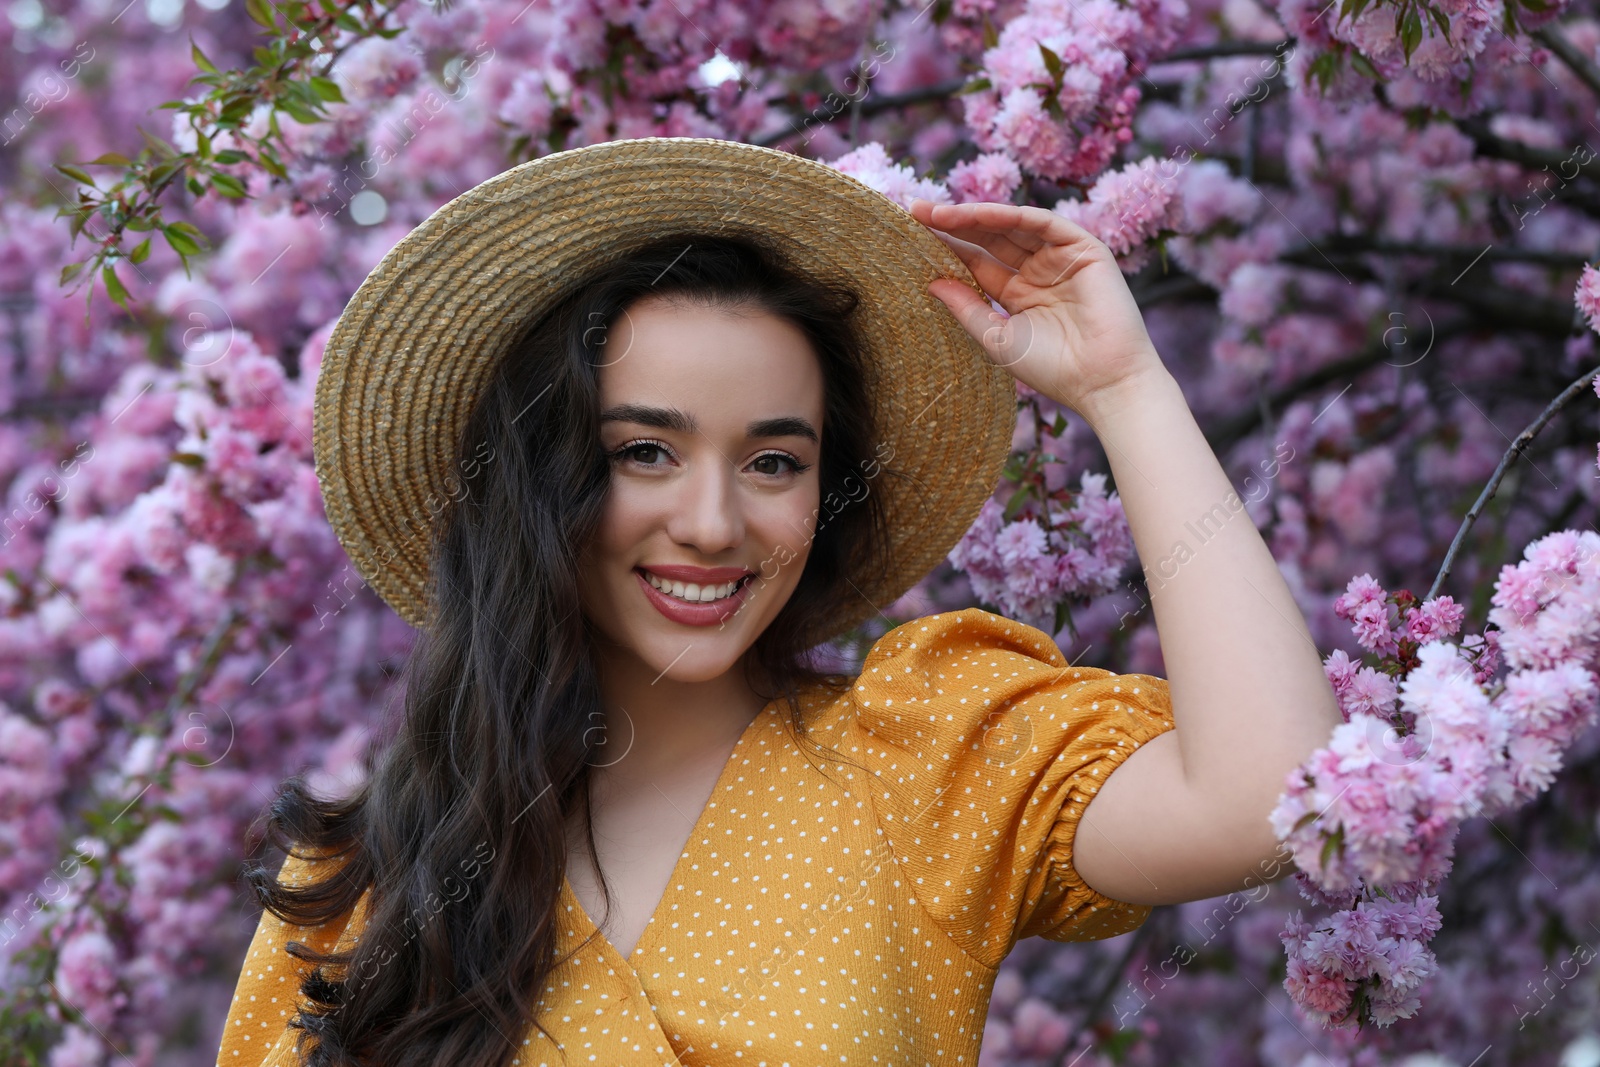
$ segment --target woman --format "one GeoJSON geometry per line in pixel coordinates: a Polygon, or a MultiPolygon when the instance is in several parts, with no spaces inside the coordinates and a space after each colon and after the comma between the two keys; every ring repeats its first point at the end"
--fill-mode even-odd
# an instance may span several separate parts
{"type": "Polygon", "coordinates": [[[342,318],[318,383],[317,462],[332,523],[376,589],[424,631],[408,669],[403,721],[358,795],[326,802],[288,782],[269,826],[289,860],[248,874],[267,909],[244,965],[219,1064],[899,1063],[974,1061],[996,969],[1019,937],[1090,940],[1134,930],[1155,905],[1209,897],[1287,875],[1266,819],[1287,773],[1327,737],[1339,713],[1296,605],[1233,491],[1152,345],[1110,250],[1077,226],[1042,208],[915,203],[912,214],[819,164],[727,141],[649,139],[588,147],[528,164],[445,207],[384,260],[342,318]],[[1071,665],[1042,631],[975,608],[913,620],[881,637],[854,678],[828,672],[807,651],[891,602],[948,552],[994,487],[1012,433],[1011,376],[1078,412],[1104,442],[1142,560],[1170,557],[1195,520],[1224,516],[1152,593],[1170,680],[1071,665]],[[957,261],[1010,316],[1001,316],[951,266],[957,261]]]}

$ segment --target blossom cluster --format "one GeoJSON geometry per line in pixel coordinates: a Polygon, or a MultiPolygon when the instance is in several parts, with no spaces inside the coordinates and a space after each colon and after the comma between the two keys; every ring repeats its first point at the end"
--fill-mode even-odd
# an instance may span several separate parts
{"type": "Polygon", "coordinates": [[[1424,981],[1437,973],[1437,962],[1427,944],[1443,925],[1435,896],[1422,894],[1415,884],[1400,892],[1391,887],[1383,895],[1331,913],[1320,922],[1303,920],[1297,912],[1280,935],[1288,952],[1286,987],[1298,1005],[1320,1023],[1342,1022],[1354,1014],[1384,1026],[1414,1014],[1421,1005],[1420,990],[1424,981]]]}
{"type": "Polygon", "coordinates": [[[1447,640],[1459,631],[1465,612],[1446,595],[1417,604],[1409,593],[1387,594],[1370,575],[1356,576],[1334,606],[1364,649],[1378,657],[1383,670],[1357,663],[1338,650],[1324,662],[1345,719],[1328,743],[1291,774],[1271,822],[1319,896],[1344,902],[1329,929],[1294,923],[1283,934],[1290,951],[1288,988],[1302,1006],[1326,1020],[1354,1013],[1383,1025],[1412,1015],[1420,1004],[1416,988],[1433,967],[1425,942],[1438,930],[1437,913],[1389,945],[1393,908],[1431,908],[1436,901],[1418,892],[1436,887],[1449,871],[1456,837],[1466,819],[1505,813],[1546,791],[1561,768],[1564,754],[1595,721],[1600,701],[1600,534],[1559,531],[1527,545],[1522,562],[1502,568],[1485,632],[1456,646],[1447,640]],[[1362,941],[1371,950],[1334,959],[1329,943],[1347,946],[1362,941]]]}
{"type": "Polygon", "coordinates": [[[1085,180],[1107,167],[1118,149],[1133,138],[1132,121],[1141,94],[1135,80],[1140,67],[1175,43],[1190,12],[1186,0],[1138,0],[1120,5],[1112,0],[1027,0],[1021,13],[1007,22],[994,45],[983,52],[981,74],[964,100],[966,121],[974,143],[987,152],[1003,151],[1028,172],[1051,179],[1085,180]]]}
{"type": "MultiPolygon", "coordinates": [[[[244,67],[262,32],[238,3],[13,3],[0,32],[0,807],[0,1050],[55,1067],[207,1063],[255,916],[236,879],[258,818],[283,777],[305,772],[323,792],[349,786],[413,634],[367,589],[327,527],[310,458],[310,405],[327,330],[359,281],[411,226],[472,185],[523,159],[619,137],[691,135],[776,143],[850,174],[894,201],[1038,203],[1078,222],[1112,247],[1135,289],[1152,337],[1229,470],[1258,470],[1268,454],[1294,455],[1247,504],[1305,615],[1347,719],[1280,808],[1320,918],[1301,919],[1291,890],[1239,908],[1195,901],[1177,914],[1208,939],[1192,954],[1162,946],[1019,944],[996,982],[983,1063],[1195,1063],[1372,1067],[1427,1053],[1491,1067],[1583,1045],[1583,1000],[1549,981],[1555,950],[1600,921],[1600,877],[1578,839],[1600,806],[1592,697],[1595,587],[1589,534],[1600,505],[1591,414],[1569,407],[1570,433],[1541,436],[1454,563],[1461,602],[1383,592],[1428,582],[1512,432],[1597,358],[1600,234],[1581,151],[1597,101],[1583,74],[1524,32],[1545,25],[1592,59],[1600,22],[1565,3],[1517,7],[1514,30],[1498,3],[1444,2],[1449,38],[1428,31],[1409,65],[1397,64],[1391,0],[1350,21],[1319,2],[960,0],[934,5],[483,0],[450,6],[398,3],[393,38],[341,39],[326,122],[281,121],[286,178],[234,164],[246,199],[172,191],[167,210],[206,233],[214,250],[184,266],[160,244],[124,274],[136,312],[61,287],[60,270],[101,234],[92,221],[75,248],[55,209],[71,195],[53,164],[139,151],[142,129],[189,148],[198,133],[157,106],[193,95],[191,39],[221,68],[244,67]],[[1481,633],[1461,629],[1494,584],[1496,603],[1481,633]],[[1408,1021],[1352,1038],[1338,1018],[1408,1021]],[[1530,545],[1528,559],[1501,570],[1508,546],[1530,545]]],[[[1132,556],[1126,521],[1087,426],[1054,413],[1019,424],[1018,463],[956,551],[922,586],[929,612],[981,603],[1054,630],[1070,602],[1075,657],[1129,670],[1161,670],[1154,625],[1110,596],[1132,556]]]]}
{"type": "Polygon", "coordinates": [[[1084,472],[1075,500],[1067,507],[1052,501],[1042,512],[1005,518],[1003,507],[992,498],[986,500],[976,521],[949,555],[951,564],[966,574],[976,598],[1010,616],[1054,631],[1057,605],[1073,599],[1086,599],[1115,589],[1121,573],[1133,555],[1132,542],[1118,498],[1105,490],[1106,475],[1084,472]]]}
{"type": "MultiPolygon", "coordinates": [[[[310,390],[320,350],[302,354],[311,378],[294,381],[246,335],[196,337],[197,349],[227,356],[167,369],[133,364],[80,427],[95,449],[65,493],[0,549],[0,560],[30,581],[10,588],[10,611],[3,621],[6,668],[44,666],[27,706],[0,706],[0,805],[7,811],[0,890],[24,905],[7,916],[3,954],[46,945],[56,954],[51,981],[70,1013],[57,1063],[101,1062],[103,1033],[154,1032],[170,1012],[172,991],[234,905],[233,891],[216,876],[237,860],[241,828],[253,821],[284,761],[312,761],[321,786],[348,779],[367,727],[337,710],[364,706],[381,674],[409,646],[409,631],[391,613],[358,604],[335,644],[320,640],[317,608],[343,556],[322,512],[310,455],[310,390]],[[92,771],[94,807],[85,826],[62,821],[92,771]],[[74,846],[92,860],[58,867],[57,841],[68,830],[91,832],[74,846]],[[174,709],[170,693],[187,694],[174,709]]],[[[46,448],[12,482],[31,485],[48,476],[46,448]]]]}

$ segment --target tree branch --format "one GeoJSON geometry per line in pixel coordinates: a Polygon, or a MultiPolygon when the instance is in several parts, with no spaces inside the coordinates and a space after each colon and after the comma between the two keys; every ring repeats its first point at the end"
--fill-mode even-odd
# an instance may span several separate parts
{"type": "Polygon", "coordinates": [[[1596,96],[1600,98],[1600,69],[1566,38],[1558,25],[1553,23],[1530,32],[1531,36],[1545,46],[1563,62],[1596,96]]]}
{"type": "Polygon", "coordinates": [[[1070,1050],[1086,1032],[1092,1029],[1093,1025],[1108,1006],[1130,962],[1151,938],[1154,927],[1148,920],[1133,935],[1120,957],[1106,972],[1106,979],[1091,1001],[1083,1017],[1063,1047],[1070,1050]]]}
{"type": "Polygon", "coordinates": [[[1479,116],[1455,119],[1455,126],[1472,139],[1479,155],[1512,161],[1536,170],[1559,166],[1572,161],[1576,167],[1575,175],[1579,174],[1600,181],[1600,160],[1593,156],[1585,163],[1576,163],[1572,153],[1564,154],[1556,150],[1537,147],[1499,137],[1490,130],[1487,121],[1479,116]]]}
{"type": "Polygon", "coordinates": [[[1458,258],[1469,261],[1488,260],[1531,262],[1550,266],[1582,268],[1590,259],[1582,253],[1491,245],[1488,249],[1467,245],[1436,245],[1418,242],[1389,241],[1357,235],[1331,234],[1318,246],[1323,252],[1358,253],[1364,252],[1444,258],[1458,258]]]}
{"type": "Polygon", "coordinates": [[[1293,37],[1275,41],[1261,41],[1239,40],[1225,41],[1176,50],[1164,56],[1152,60],[1149,65],[1183,62],[1256,55],[1273,55],[1294,44],[1293,37]]]}
{"type": "Polygon", "coordinates": [[[1425,278],[1417,282],[1415,291],[1417,295],[1460,303],[1496,327],[1511,327],[1555,337],[1565,338],[1571,334],[1577,310],[1573,302],[1546,299],[1529,292],[1515,289],[1474,287],[1446,282],[1441,279],[1425,278]]]}
{"type": "MultiPolygon", "coordinates": [[[[1355,376],[1387,360],[1391,353],[1387,345],[1380,338],[1355,355],[1317,369],[1301,378],[1270,391],[1267,395],[1267,407],[1279,411],[1291,401],[1328,384],[1355,376]]],[[[1220,456],[1236,442],[1255,430],[1262,421],[1262,410],[1258,406],[1243,410],[1206,428],[1204,432],[1214,451],[1220,456]]],[[[1433,338],[1434,344],[1471,329],[1471,319],[1465,318],[1437,326],[1433,338]]]]}
{"type": "MultiPolygon", "coordinates": [[[[1459,283],[1459,274],[1455,280],[1447,281],[1443,277],[1417,279],[1413,284],[1413,294],[1464,305],[1480,319],[1496,326],[1523,329],[1550,336],[1566,337],[1572,332],[1576,308],[1568,302],[1543,298],[1527,291],[1479,287],[1459,283]]],[[[1329,253],[1340,254],[1338,250],[1320,246],[1300,246],[1281,255],[1278,261],[1318,270],[1335,270],[1343,276],[1354,275],[1369,282],[1377,280],[1372,270],[1363,264],[1344,263],[1341,270],[1333,266],[1329,253]]]]}
{"type": "Polygon", "coordinates": [[[900,93],[872,95],[869,83],[867,94],[860,97],[838,92],[830,93],[843,101],[836,107],[818,107],[804,117],[796,116],[789,128],[749,142],[762,147],[771,147],[788,138],[802,132],[809,126],[829,124],[847,115],[857,115],[861,118],[867,118],[888,110],[944,100],[957,93],[970,79],[962,77],[900,93]]]}
{"type": "Polygon", "coordinates": [[[1437,575],[1424,598],[1426,600],[1434,598],[1443,584],[1467,535],[1488,502],[1494,495],[1510,466],[1526,449],[1536,435],[1569,403],[1580,393],[1589,389],[1600,370],[1598,365],[1571,383],[1553,400],[1548,404],[1541,414],[1520,433],[1503,456],[1485,487],[1466,515],[1448,550],[1437,575]]]}

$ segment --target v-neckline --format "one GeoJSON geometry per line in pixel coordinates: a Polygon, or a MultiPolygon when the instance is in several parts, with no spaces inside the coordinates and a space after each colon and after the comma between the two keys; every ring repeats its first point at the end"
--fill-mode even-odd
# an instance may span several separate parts
{"type": "Polygon", "coordinates": [[[638,974],[632,960],[641,953],[657,928],[657,920],[670,895],[680,880],[680,874],[704,828],[710,810],[724,786],[741,762],[740,758],[763,723],[769,711],[779,700],[769,701],[746,726],[737,739],[691,829],[659,898],[630,954],[625,956],[606,936],[599,925],[587,911],[567,877],[563,876],[561,891],[568,905],[611,955],[621,961],[638,981],[638,974]]]}

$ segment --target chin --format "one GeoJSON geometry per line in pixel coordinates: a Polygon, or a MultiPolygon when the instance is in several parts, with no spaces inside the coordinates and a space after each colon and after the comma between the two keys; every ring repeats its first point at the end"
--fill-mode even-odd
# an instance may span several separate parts
{"type": "Polygon", "coordinates": [[[727,633],[714,638],[687,636],[682,640],[654,637],[644,646],[646,652],[641,658],[662,678],[681,683],[705,682],[720,677],[735,666],[748,648],[748,643],[733,640],[727,633]]]}

